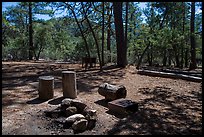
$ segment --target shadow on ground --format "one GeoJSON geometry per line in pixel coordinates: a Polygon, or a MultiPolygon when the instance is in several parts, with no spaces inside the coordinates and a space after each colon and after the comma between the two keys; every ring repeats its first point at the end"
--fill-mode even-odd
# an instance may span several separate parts
{"type": "MultiPolygon", "coordinates": [[[[68,67],[67,65],[57,64],[49,64],[45,63],[41,62],[43,63],[27,64],[21,64],[23,63],[15,64],[3,64],[2,69],[2,103],[2,107],[9,106],[15,104],[21,97],[22,99],[24,95],[30,98],[36,98],[23,103],[28,104],[38,104],[44,102],[40,100],[39,101],[38,97],[38,93],[37,89],[38,85],[38,80],[39,76],[54,76],[55,78],[54,89],[57,89],[62,88],[61,73],[63,69],[67,69],[68,67]],[[17,89],[23,86],[30,86],[33,88],[27,89],[21,89],[20,91],[17,89]],[[35,83],[35,85],[31,85],[31,83],[35,83]]],[[[89,94],[93,93],[94,89],[98,89],[99,85],[105,82],[112,83],[113,79],[119,79],[124,76],[125,73],[124,73],[123,69],[116,67],[118,66],[106,66],[103,71],[100,71],[98,67],[89,69],[88,70],[84,70],[81,68],[73,68],[76,69],[77,92],[83,92],[89,94]]],[[[59,100],[54,100],[48,102],[51,104],[57,104],[59,100]]]]}
{"type": "Polygon", "coordinates": [[[145,88],[140,88],[139,92],[148,96],[149,97],[139,102],[139,109],[137,112],[130,115],[116,123],[113,128],[108,131],[107,130],[107,134],[113,135],[120,134],[125,134],[122,132],[126,131],[125,135],[126,134],[133,135],[169,135],[167,134],[176,135],[202,135],[202,102],[198,100],[197,96],[192,94],[188,96],[186,95],[179,95],[177,92],[165,87],[157,87],[153,89],[145,88]],[[201,115],[193,115],[196,110],[201,115]]]}

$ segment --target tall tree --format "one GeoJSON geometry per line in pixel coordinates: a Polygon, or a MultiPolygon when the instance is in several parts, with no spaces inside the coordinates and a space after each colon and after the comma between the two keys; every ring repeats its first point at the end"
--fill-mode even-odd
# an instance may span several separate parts
{"type": "Polygon", "coordinates": [[[124,3],[120,2],[113,2],[113,9],[114,17],[115,29],[116,37],[117,53],[117,63],[118,67],[124,67],[122,68],[126,67],[127,63],[127,46],[125,45],[124,36],[123,17],[122,19],[122,4],[124,3]]]}
{"type": "Polygon", "coordinates": [[[103,3],[102,1],[102,49],[101,53],[102,63],[101,63],[103,67],[104,65],[104,23],[105,17],[104,19],[105,13],[104,1],[103,3]]]}
{"type": "Polygon", "coordinates": [[[191,5],[191,15],[190,30],[190,34],[191,48],[191,60],[189,69],[192,70],[192,69],[196,69],[197,65],[196,67],[196,57],[195,42],[195,35],[194,37],[195,33],[194,35],[195,31],[195,26],[194,28],[195,22],[195,2],[192,2],[191,5]]]}
{"type": "Polygon", "coordinates": [[[33,35],[32,20],[32,4],[33,3],[29,2],[29,60],[32,60],[33,58],[33,35]]]}
{"type": "Polygon", "coordinates": [[[69,10],[71,10],[72,13],[77,24],[83,39],[85,43],[86,50],[88,55],[88,58],[90,58],[90,53],[88,44],[86,38],[84,34],[81,26],[79,21],[75,12],[75,9],[73,5],[73,7],[67,2],[65,2],[66,5],[69,10]]]}
{"type": "Polygon", "coordinates": [[[85,9],[83,2],[81,2],[81,4],[84,16],[86,20],[91,31],[95,41],[98,55],[99,62],[100,66],[100,70],[102,70],[102,64],[100,54],[98,41],[96,37],[95,33],[90,22],[86,12],[85,9]]]}
{"type": "MultiPolygon", "coordinates": [[[[126,4],[126,12],[125,25],[125,37],[124,42],[126,49],[128,46],[128,37],[127,39],[128,35],[128,7],[129,3],[127,1],[126,4]]],[[[128,62],[127,61],[127,63],[128,63],[128,62]]]]}

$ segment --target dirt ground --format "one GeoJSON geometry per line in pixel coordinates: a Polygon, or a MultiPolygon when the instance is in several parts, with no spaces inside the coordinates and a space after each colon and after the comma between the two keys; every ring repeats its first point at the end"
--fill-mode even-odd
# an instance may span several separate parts
{"type": "Polygon", "coordinates": [[[81,64],[71,64],[47,62],[36,62],[2,62],[2,135],[70,135],[74,134],[85,135],[155,135],[159,134],[166,135],[170,134],[189,135],[193,134],[200,135],[202,134],[202,92],[201,83],[175,79],[157,77],[153,77],[137,74],[136,72],[135,66],[129,66],[124,69],[116,68],[110,68],[101,72],[97,69],[92,68],[92,69],[85,71],[81,68],[81,64]],[[76,70],[77,92],[77,99],[78,99],[84,102],[90,107],[96,110],[97,116],[96,126],[91,130],[87,130],[80,133],[75,133],[70,129],[65,129],[59,124],[53,122],[53,119],[44,116],[44,110],[58,107],[62,99],[61,70],[72,69],[76,70]],[[107,106],[107,101],[104,100],[104,97],[98,94],[98,89],[99,85],[105,82],[116,85],[124,85],[127,90],[127,94],[126,98],[139,103],[139,107],[138,111],[132,114],[124,116],[120,116],[110,112],[107,106]],[[38,99],[38,91],[35,85],[38,83],[38,78],[42,75],[49,75],[54,76],[55,79],[54,98],[46,101],[42,101],[38,99]]]}

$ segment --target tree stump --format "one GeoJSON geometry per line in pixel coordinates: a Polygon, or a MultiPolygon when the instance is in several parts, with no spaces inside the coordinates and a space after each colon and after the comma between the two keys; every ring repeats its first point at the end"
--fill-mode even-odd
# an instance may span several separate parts
{"type": "Polygon", "coordinates": [[[98,93],[103,96],[104,96],[106,100],[113,100],[121,98],[125,98],[127,94],[126,88],[122,85],[116,86],[117,85],[112,85],[107,83],[103,83],[105,84],[102,84],[99,86],[98,93]]]}
{"type": "Polygon", "coordinates": [[[54,94],[54,90],[53,92],[54,86],[54,77],[50,76],[40,76],[39,79],[39,99],[44,99],[42,100],[46,99],[45,100],[53,98],[54,94]]]}
{"type": "Polygon", "coordinates": [[[76,73],[73,71],[62,71],[62,83],[63,93],[63,97],[73,98],[77,98],[77,94],[76,83],[76,73]]]}

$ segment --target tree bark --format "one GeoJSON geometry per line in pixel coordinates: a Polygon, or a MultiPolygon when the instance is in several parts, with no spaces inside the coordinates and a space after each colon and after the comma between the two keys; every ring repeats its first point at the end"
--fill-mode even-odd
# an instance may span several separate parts
{"type": "Polygon", "coordinates": [[[102,2],[102,10],[103,8],[102,17],[102,47],[101,56],[102,60],[101,65],[104,66],[104,17],[105,11],[104,6],[104,2],[102,2]]]}
{"type": "Polygon", "coordinates": [[[111,29],[111,21],[110,23],[112,15],[111,15],[110,11],[111,12],[112,8],[110,8],[110,10],[109,9],[107,13],[108,17],[108,23],[107,36],[107,50],[111,51],[110,50],[110,47],[111,43],[110,39],[111,33],[110,35],[111,29]]]}
{"type": "Polygon", "coordinates": [[[113,9],[114,17],[115,27],[116,37],[117,53],[117,63],[118,67],[124,67],[122,68],[126,67],[127,63],[127,48],[124,41],[124,31],[123,27],[122,10],[122,2],[113,2],[113,9]]]}
{"type": "Polygon", "coordinates": [[[109,55],[110,55],[109,57],[108,55],[108,62],[111,62],[111,22],[112,12],[112,6],[108,8],[111,8],[109,9],[108,9],[107,14],[108,18],[108,22],[106,23],[108,23],[107,28],[107,49],[110,53],[109,55]]]}
{"type": "Polygon", "coordinates": [[[100,55],[100,53],[98,41],[97,39],[94,31],[88,18],[85,11],[84,7],[83,2],[81,2],[82,8],[84,15],[85,18],[91,31],[95,41],[97,49],[98,57],[99,58],[100,70],[102,70],[102,65],[100,55]]]}
{"type": "Polygon", "coordinates": [[[185,66],[187,69],[188,65],[188,53],[189,51],[187,47],[185,50],[185,66]]]}
{"type": "Polygon", "coordinates": [[[32,60],[33,56],[33,36],[32,21],[32,4],[33,3],[29,2],[29,60],[32,60]]]}
{"type": "Polygon", "coordinates": [[[150,41],[144,50],[140,58],[139,59],[138,63],[136,67],[136,69],[139,69],[142,62],[142,60],[146,52],[150,46],[150,41]]]}
{"type": "MultiPolygon", "coordinates": [[[[128,7],[129,3],[127,1],[126,4],[126,14],[125,27],[125,41],[124,39],[125,43],[124,41],[125,45],[126,49],[128,46],[128,37],[127,39],[128,34],[127,29],[128,31],[128,7]]],[[[127,63],[128,65],[128,62],[127,63]]]]}
{"type": "Polygon", "coordinates": [[[109,83],[106,83],[102,84],[99,86],[98,93],[103,96],[105,97],[105,99],[109,100],[113,100],[121,98],[125,98],[127,94],[126,88],[122,85],[117,86],[115,85],[107,84],[109,83]]]}
{"type": "Polygon", "coordinates": [[[189,69],[192,70],[192,69],[196,69],[197,65],[196,67],[196,57],[195,42],[195,36],[194,38],[195,29],[194,24],[195,26],[195,2],[192,2],[191,5],[191,18],[190,25],[190,29],[191,37],[190,35],[191,45],[191,61],[189,69]]]}
{"type": "MultiPolygon", "coordinates": [[[[184,51],[185,41],[185,37],[184,39],[181,50],[181,61],[180,68],[183,69],[184,61],[184,51]]],[[[182,27],[183,35],[185,35],[185,4],[186,3],[182,2],[183,8],[183,26],[182,27]]]]}
{"type": "Polygon", "coordinates": [[[90,58],[90,53],[89,49],[88,44],[85,37],[79,22],[76,16],[74,9],[72,9],[72,7],[66,3],[65,3],[70,10],[71,10],[73,15],[74,15],[74,17],[79,29],[83,39],[85,43],[85,47],[88,55],[88,58],[90,58]]]}
{"type": "Polygon", "coordinates": [[[167,55],[166,57],[167,52],[165,47],[164,51],[163,62],[163,66],[166,66],[167,60],[167,55]]]}

